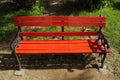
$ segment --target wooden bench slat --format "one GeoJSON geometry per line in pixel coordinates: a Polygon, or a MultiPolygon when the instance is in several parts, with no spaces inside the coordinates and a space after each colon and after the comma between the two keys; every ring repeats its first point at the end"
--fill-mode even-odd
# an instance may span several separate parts
{"type": "Polygon", "coordinates": [[[67,47],[72,48],[77,48],[77,47],[81,48],[86,47],[87,48],[88,47],[89,49],[90,46],[94,47],[94,48],[98,46],[98,44],[95,40],[93,41],[84,40],[83,42],[81,41],[76,42],[74,41],[67,41],[65,42],[64,40],[64,43],[61,39],[61,41],[53,41],[55,42],[51,41],[45,41],[43,42],[42,40],[41,44],[39,40],[38,44],[36,40],[36,43],[32,43],[31,45],[31,43],[27,44],[24,42],[25,43],[20,43],[19,49],[42,49],[51,48],[49,49],[56,47],[56,49],[60,49],[64,47],[65,49],[66,47],[69,48],[67,47]],[[48,42],[49,42],[49,43],[48,44],[48,42]],[[51,42],[51,43],[50,44],[50,42],[51,42]]]}
{"type": "Polygon", "coordinates": [[[17,50],[16,53],[19,54],[68,54],[66,53],[71,54],[71,53],[74,54],[81,54],[85,53],[83,54],[87,53],[91,53],[89,54],[96,53],[101,53],[101,51],[99,50],[95,51],[91,50],[86,49],[88,50],[84,49],[86,50],[81,49],[83,50],[78,49],[80,50],[76,49],[78,50],[73,49],[75,50],[68,49],[66,50],[49,50],[45,49],[47,50],[17,50]]]}
{"type": "Polygon", "coordinates": [[[89,53],[97,52],[95,53],[102,52],[102,49],[101,51],[100,47],[96,42],[96,40],[84,40],[80,41],[78,40],[72,41],[74,40],[70,41],[72,40],[63,41],[61,40],[57,41],[53,40],[55,41],[38,41],[38,44],[37,41],[30,41],[32,43],[28,43],[29,41],[25,41],[25,42],[23,41],[21,42],[19,47],[16,49],[16,53],[19,54],[34,54],[32,53],[37,54],[41,54],[56,53],[69,53],[67,52],[72,53],[80,53],[84,52],[89,53]]]}
{"type": "Polygon", "coordinates": [[[20,32],[20,36],[95,36],[99,35],[99,32],[20,32]]]}
{"type": "Polygon", "coordinates": [[[14,21],[15,26],[99,26],[104,27],[105,25],[106,18],[104,17],[97,17],[83,16],[79,17],[81,16],[18,16],[20,17],[16,17],[15,16],[14,21]]]}
{"type": "Polygon", "coordinates": [[[66,21],[70,22],[68,21],[101,21],[105,22],[106,18],[105,17],[91,16],[18,16],[14,17],[14,19],[15,23],[17,21],[62,21],[62,22],[66,21]]]}
{"type": "MultiPolygon", "coordinates": [[[[86,42],[95,43],[97,41],[95,40],[24,40],[20,41],[20,44],[68,44],[75,43],[73,44],[82,43],[88,43],[86,42]]],[[[100,41],[100,43],[101,43],[101,42],[100,41]]]]}
{"type": "Polygon", "coordinates": [[[81,27],[79,26],[83,27],[88,26],[86,27],[91,27],[96,26],[96,27],[100,26],[105,27],[105,24],[107,23],[103,22],[15,22],[15,26],[24,26],[28,27],[33,26],[39,26],[43,27],[48,26],[55,26],[53,27],[60,26],[67,26],[68,27],[72,26],[81,27]]]}
{"type": "Polygon", "coordinates": [[[98,46],[99,45],[93,44],[84,44],[80,43],[82,44],[21,44],[19,47],[19,49],[42,49],[51,48],[49,49],[56,47],[56,50],[57,48],[60,49],[62,48],[65,47],[63,48],[70,47],[68,48],[77,47],[75,48],[80,47],[81,48],[86,47],[90,47],[90,46],[94,47],[94,48],[98,46]],[[58,46],[56,46],[56,45],[57,45],[58,46]]]}

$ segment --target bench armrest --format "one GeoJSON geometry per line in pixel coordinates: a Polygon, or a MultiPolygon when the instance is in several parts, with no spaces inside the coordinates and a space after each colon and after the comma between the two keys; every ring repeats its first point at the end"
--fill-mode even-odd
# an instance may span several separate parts
{"type": "Polygon", "coordinates": [[[107,37],[106,39],[102,31],[100,31],[100,34],[98,39],[100,39],[102,43],[102,44],[105,48],[105,50],[109,49],[110,47],[109,43],[107,39],[107,37]]]}
{"type": "Polygon", "coordinates": [[[10,49],[13,50],[15,50],[19,45],[19,43],[22,39],[19,34],[20,33],[19,29],[15,36],[13,40],[10,45],[10,49]]]}

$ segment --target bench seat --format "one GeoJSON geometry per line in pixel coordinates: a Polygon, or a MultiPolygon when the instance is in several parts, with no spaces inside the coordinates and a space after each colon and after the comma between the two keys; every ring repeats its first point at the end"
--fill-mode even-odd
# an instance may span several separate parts
{"type": "Polygon", "coordinates": [[[96,53],[100,53],[104,50],[101,49],[100,43],[101,44],[99,40],[99,44],[97,40],[22,40],[24,41],[20,41],[20,46],[16,49],[16,53],[19,54],[53,54],[51,53],[58,54],[62,54],[60,53],[64,54],[65,52],[65,54],[68,53],[91,53],[89,54],[96,53]]]}

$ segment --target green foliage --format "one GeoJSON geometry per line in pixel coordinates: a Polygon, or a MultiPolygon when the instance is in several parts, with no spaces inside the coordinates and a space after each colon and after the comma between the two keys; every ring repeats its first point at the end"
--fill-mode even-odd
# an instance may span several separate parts
{"type": "Polygon", "coordinates": [[[102,0],[102,2],[101,6],[104,7],[111,7],[113,4],[113,0],[102,0]]]}
{"type": "Polygon", "coordinates": [[[96,9],[97,9],[101,6],[99,5],[103,2],[100,0],[71,0],[69,1],[70,0],[66,1],[63,3],[70,5],[71,3],[72,6],[70,7],[73,7],[84,10],[88,10],[90,11],[96,9]]]}
{"type": "Polygon", "coordinates": [[[1,34],[0,38],[0,42],[6,41],[4,42],[10,42],[15,35],[15,34],[17,30],[16,29],[18,28],[14,27],[13,20],[14,16],[21,16],[19,15],[23,16],[27,15],[25,16],[30,16],[35,15],[33,16],[38,15],[36,16],[41,15],[43,15],[44,11],[44,8],[37,3],[33,6],[32,7],[31,9],[24,8],[20,7],[17,6],[17,4],[11,3],[5,2],[7,3],[0,3],[0,12],[1,10],[0,16],[1,14],[0,19],[0,24],[1,22],[0,27],[0,36],[1,34]]]}
{"type": "Polygon", "coordinates": [[[31,8],[29,7],[32,7],[36,2],[36,0],[12,0],[20,6],[25,7],[31,8]]]}
{"type": "Polygon", "coordinates": [[[111,6],[113,2],[113,0],[63,0],[65,4],[69,3],[67,4],[73,3],[76,7],[77,9],[77,7],[80,8],[86,9],[89,10],[93,10],[98,9],[102,7],[111,6]]]}

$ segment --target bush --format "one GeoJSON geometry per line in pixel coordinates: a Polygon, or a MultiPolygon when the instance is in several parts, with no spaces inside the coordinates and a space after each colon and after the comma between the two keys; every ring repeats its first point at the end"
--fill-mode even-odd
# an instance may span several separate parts
{"type": "Polygon", "coordinates": [[[111,7],[113,4],[113,0],[102,0],[101,6],[104,7],[109,7],[107,6],[111,7]]]}
{"type": "Polygon", "coordinates": [[[91,10],[89,11],[93,10],[98,9],[102,7],[111,6],[113,2],[113,0],[63,0],[65,4],[68,3],[68,4],[72,3],[73,5],[74,6],[79,9],[80,8],[82,8],[84,10],[91,10]]]}
{"type": "Polygon", "coordinates": [[[13,0],[13,2],[14,2],[20,6],[23,7],[31,8],[36,2],[36,0],[13,0]]]}

